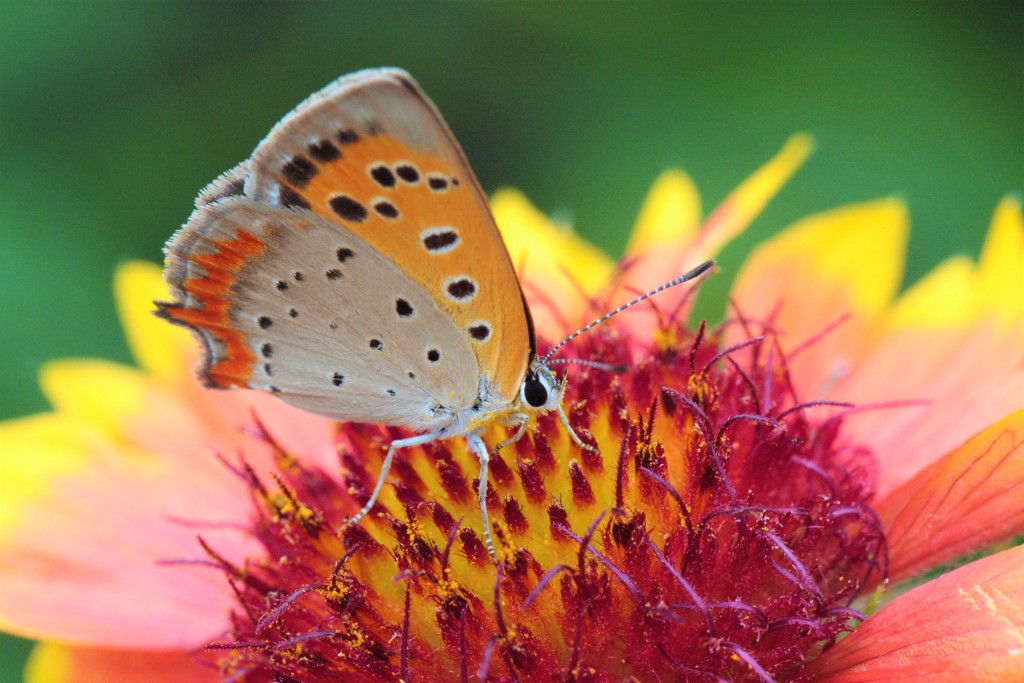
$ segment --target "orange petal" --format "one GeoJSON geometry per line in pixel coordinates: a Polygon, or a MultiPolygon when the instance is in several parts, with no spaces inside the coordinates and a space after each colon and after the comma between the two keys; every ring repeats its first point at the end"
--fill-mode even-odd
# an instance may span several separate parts
{"type": "Polygon", "coordinates": [[[801,220],[758,247],[741,270],[734,285],[732,297],[739,312],[749,320],[768,323],[779,333],[781,346],[790,353],[803,346],[798,356],[791,357],[789,367],[801,400],[824,398],[834,383],[845,377],[868,344],[868,334],[891,302],[899,286],[902,275],[909,220],[904,204],[892,198],[847,206],[801,220]],[[829,331],[829,324],[842,322],[829,331]]]}
{"type": "Polygon", "coordinates": [[[912,590],[887,605],[808,667],[815,679],[838,683],[897,681],[960,682],[964,681],[1013,682],[1024,680],[1024,547],[1016,547],[969,564],[912,590]]]}
{"type": "Polygon", "coordinates": [[[877,508],[886,531],[890,558],[890,577],[897,581],[916,575],[965,553],[1011,538],[1024,528],[1024,408],[993,425],[924,470],[880,502],[877,508]]]}
{"type": "Polygon", "coordinates": [[[186,653],[177,653],[106,650],[73,647],[51,643],[40,643],[35,646],[26,667],[24,683],[109,683],[113,681],[157,683],[212,683],[221,679],[216,670],[199,665],[186,653]]]}

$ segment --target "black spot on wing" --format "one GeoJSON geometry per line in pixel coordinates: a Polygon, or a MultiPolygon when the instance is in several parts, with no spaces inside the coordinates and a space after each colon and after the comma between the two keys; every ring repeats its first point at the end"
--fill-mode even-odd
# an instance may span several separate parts
{"type": "Polygon", "coordinates": [[[302,155],[297,155],[282,166],[281,172],[285,180],[290,184],[296,187],[301,188],[308,184],[310,180],[316,176],[318,172],[317,167],[308,159],[302,155]]]}
{"type": "Polygon", "coordinates": [[[379,200],[373,204],[374,210],[381,216],[390,219],[394,219],[399,216],[399,212],[396,206],[387,200],[379,200]]]}
{"type": "Polygon", "coordinates": [[[446,286],[446,290],[450,298],[459,301],[465,301],[472,298],[475,294],[477,290],[477,286],[473,280],[467,277],[461,277],[451,281],[446,286]]]}
{"type": "Polygon", "coordinates": [[[456,247],[460,240],[459,234],[454,228],[448,227],[431,228],[423,232],[419,235],[425,248],[432,253],[445,253],[456,247]]]}
{"type": "Polygon", "coordinates": [[[344,195],[335,195],[328,201],[331,208],[338,216],[344,220],[356,222],[364,222],[368,217],[368,212],[365,206],[350,196],[344,195]]]}
{"type": "Polygon", "coordinates": [[[355,256],[355,252],[351,249],[346,247],[341,247],[337,249],[336,254],[337,258],[340,263],[343,263],[355,256]]]}
{"type": "Polygon", "coordinates": [[[399,177],[405,182],[409,184],[416,184],[420,179],[420,174],[418,169],[413,164],[397,164],[395,171],[399,177]]]}
{"type": "Polygon", "coordinates": [[[396,311],[399,316],[405,318],[412,316],[414,312],[414,310],[407,300],[400,298],[396,300],[396,311]]]}
{"type": "Polygon", "coordinates": [[[487,323],[479,323],[469,327],[468,332],[473,339],[477,341],[485,341],[490,337],[491,329],[487,323]]]}
{"type": "Polygon", "coordinates": [[[381,164],[371,168],[370,173],[371,177],[382,187],[387,188],[391,188],[395,186],[397,181],[393,172],[385,165],[381,164]]]}
{"type": "Polygon", "coordinates": [[[323,139],[308,146],[308,150],[311,157],[315,160],[321,163],[331,162],[341,157],[341,151],[328,139],[323,139]]]}
{"type": "Polygon", "coordinates": [[[296,207],[306,209],[311,209],[310,205],[303,197],[290,187],[282,186],[279,191],[279,201],[282,207],[296,207]]]}

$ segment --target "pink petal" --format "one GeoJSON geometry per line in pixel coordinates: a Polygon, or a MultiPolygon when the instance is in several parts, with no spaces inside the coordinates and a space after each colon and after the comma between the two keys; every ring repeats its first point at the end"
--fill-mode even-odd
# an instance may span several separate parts
{"type": "Polygon", "coordinates": [[[844,432],[850,440],[869,447],[879,456],[881,468],[877,489],[881,497],[911,478],[919,471],[987,426],[1024,405],[1024,376],[1019,339],[999,332],[993,320],[984,320],[967,327],[951,328],[905,328],[888,330],[858,362],[855,370],[829,393],[829,398],[861,404],[911,402],[905,405],[871,410],[849,417],[844,432]]]}
{"type": "Polygon", "coordinates": [[[195,538],[200,534],[227,556],[240,559],[258,548],[237,527],[249,515],[239,504],[245,497],[244,486],[229,474],[197,473],[176,466],[174,462],[120,443],[68,416],[50,415],[4,425],[5,457],[42,460],[59,459],[65,464],[58,470],[37,466],[46,481],[27,482],[25,492],[9,494],[22,497],[0,531],[0,624],[6,630],[31,638],[52,639],[79,645],[149,649],[185,648],[204,644],[226,628],[233,598],[222,572],[205,566],[165,566],[164,560],[208,559],[195,538]],[[46,450],[35,450],[33,443],[47,443],[46,450]],[[64,453],[53,447],[60,440],[64,453]]]}
{"type": "Polygon", "coordinates": [[[234,600],[222,572],[207,566],[167,566],[165,561],[187,559],[210,560],[196,539],[201,535],[220,555],[236,563],[260,548],[245,533],[253,514],[250,489],[216,455],[235,463],[241,455],[259,474],[271,466],[269,445],[244,429],[254,425],[254,411],[274,438],[298,457],[332,469],[338,467],[331,422],[286,407],[274,398],[249,392],[214,392],[200,388],[193,380],[182,382],[176,391],[133,370],[96,360],[48,364],[43,385],[60,412],[3,426],[5,469],[19,462],[35,464],[26,475],[37,479],[30,489],[3,494],[13,510],[10,522],[0,521],[0,622],[6,629],[30,637],[91,646],[150,649],[191,647],[206,643],[225,629],[234,600]],[[73,465],[48,471],[45,462],[63,457],[73,465]]]}

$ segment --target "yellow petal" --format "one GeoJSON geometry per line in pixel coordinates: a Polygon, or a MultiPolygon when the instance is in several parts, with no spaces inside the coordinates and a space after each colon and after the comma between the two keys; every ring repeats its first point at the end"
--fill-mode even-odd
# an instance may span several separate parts
{"type": "Polygon", "coordinates": [[[747,228],[766,205],[801,166],[813,150],[813,138],[802,132],[791,137],[779,153],[737,187],[709,216],[705,223],[700,239],[700,252],[691,257],[691,261],[697,262],[713,257],[728,243],[747,228]]]}
{"type": "MultiPolygon", "coordinates": [[[[759,268],[772,264],[782,267],[775,272],[774,281],[760,281],[749,284],[784,291],[794,306],[815,295],[814,288],[824,284],[844,289],[857,312],[877,313],[889,305],[898,289],[902,278],[909,227],[909,219],[906,207],[901,201],[891,198],[842,207],[803,219],[763,244],[754,252],[744,269],[747,277],[757,279],[759,268]],[[812,279],[804,279],[808,273],[813,273],[812,279]],[[788,270],[791,276],[781,280],[788,270]]],[[[818,327],[827,321],[826,317],[812,322],[818,327]]]]}
{"type": "Polygon", "coordinates": [[[891,313],[890,323],[896,327],[959,327],[969,325],[976,317],[978,300],[977,295],[978,279],[973,262],[967,257],[953,257],[940,264],[900,296],[891,313]]]}
{"type": "MultiPolygon", "coordinates": [[[[575,233],[569,226],[555,223],[533,205],[522,192],[512,189],[501,189],[491,198],[491,207],[513,262],[517,269],[523,268],[535,280],[540,275],[555,282],[565,279],[566,273],[589,294],[596,293],[606,284],[614,268],[614,262],[600,249],[575,233]]],[[[558,293],[549,291],[554,297],[558,293]]]]}
{"type": "Polygon", "coordinates": [[[195,352],[195,344],[187,330],[173,325],[154,316],[155,301],[169,301],[171,297],[161,278],[159,266],[143,261],[131,261],[121,265],[116,272],[114,286],[116,303],[129,347],[138,365],[159,379],[171,379],[185,375],[195,352]]]}
{"type": "Polygon", "coordinates": [[[693,180],[681,170],[670,169],[659,176],[646,196],[628,245],[626,254],[643,253],[661,247],[668,246],[674,249],[690,240],[701,219],[701,202],[699,192],[693,180]]]}
{"type": "Polygon", "coordinates": [[[884,199],[857,205],[847,206],[803,219],[758,247],[738,273],[731,297],[740,313],[750,321],[770,321],[787,353],[802,346],[802,353],[790,359],[790,369],[799,397],[822,398],[836,382],[846,377],[864,353],[883,312],[887,310],[901,280],[905,247],[909,231],[906,207],[895,199],[884,199]]]}
{"type": "Polygon", "coordinates": [[[43,392],[57,411],[79,418],[102,429],[112,435],[118,434],[126,417],[140,409],[146,380],[139,370],[108,361],[90,359],[86,360],[62,360],[45,363],[40,372],[40,384],[43,392]]]}
{"type": "Polygon", "coordinates": [[[71,672],[70,655],[68,648],[64,646],[52,643],[38,643],[34,647],[26,665],[24,679],[25,683],[65,683],[70,681],[71,672]]]}
{"type": "Polygon", "coordinates": [[[548,340],[556,340],[579,325],[593,296],[605,288],[613,273],[616,264],[598,248],[574,233],[569,226],[556,224],[540,211],[518,190],[503,189],[494,194],[491,200],[491,207],[528,301],[534,324],[539,336],[548,340]]]}
{"type": "Polygon", "coordinates": [[[979,266],[981,285],[979,299],[987,309],[995,312],[1001,322],[1019,327],[1024,319],[1024,219],[1019,201],[1011,197],[1006,197],[998,205],[982,250],[979,266]]]}

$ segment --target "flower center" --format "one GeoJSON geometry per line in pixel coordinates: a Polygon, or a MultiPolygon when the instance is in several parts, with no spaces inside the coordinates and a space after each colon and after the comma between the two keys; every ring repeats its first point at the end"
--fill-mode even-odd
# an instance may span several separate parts
{"type": "MultiPolygon", "coordinates": [[[[873,455],[841,441],[841,406],[801,402],[788,383],[784,356],[770,338],[754,338],[724,349],[718,332],[676,330],[660,348],[639,348],[613,322],[579,345],[581,357],[630,367],[621,375],[583,367],[570,383],[565,401],[571,423],[597,453],[575,447],[554,416],[541,417],[530,434],[492,457],[488,502],[500,564],[494,565],[483,544],[474,477],[479,470],[460,438],[399,452],[390,484],[373,512],[355,528],[344,524],[360,508],[372,489],[387,443],[406,434],[397,428],[339,425],[338,444],[344,475],[340,480],[279,451],[280,473],[273,488],[251,478],[264,506],[253,531],[266,547],[266,556],[227,570],[239,599],[233,636],[211,646],[225,675],[236,681],[401,680],[439,681],[616,680],[775,680],[787,678],[861,618],[850,604],[885,573],[885,540],[869,500],[873,455]]],[[[501,427],[485,436],[492,446],[509,436],[501,427]]]]}

